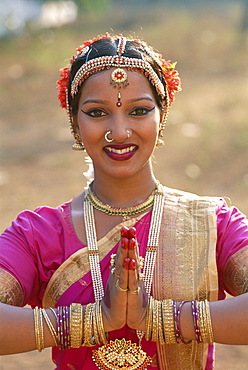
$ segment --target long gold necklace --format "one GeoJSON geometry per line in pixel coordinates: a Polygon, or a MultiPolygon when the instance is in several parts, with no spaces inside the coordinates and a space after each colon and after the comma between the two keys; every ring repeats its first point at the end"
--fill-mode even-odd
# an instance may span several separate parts
{"type": "Polygon", "coordinates": [[[90,184],[87,195],[86,195],[88,200],[92,205],[94,208],[100,211],[113,216],[122,216],[124,222],[126,220],[131,216],[145,211],[151,207],[153,205],[154,201],[154,194],[156,189],[152,192],[146,200],[139,204],[134,206],[128,207],[113,207],[108,204],[103,203],[97,196],[92,189],[92,184],[90,184]]]}
{"type": "MultiPolygon", "coordinates": [[[[139,345],[123,338],[122,340],[117,339],[106,344],[93,351],[92,356],[97,367],[101,370],[145,370],[151,362],[151,358],[141,349],[141,341],[145,332],[140,331],[136,331],[139,339],[139,345]]],[[[164,197],[162,186],[158,185],[154,191],[154,202],[146,252],[144,264],[144,284],[149,297],[151,293],[152,279],[155,265],[161,225],[163,211],[164,197]]],[[[93,204],[88,199],[89,188],[85,191],[84,204],[84,217],[89,260],[92,278],[95,301],[100,300],[104,297],[103,283],[100,268],[100,262],[98,250],[93,204]]]]}

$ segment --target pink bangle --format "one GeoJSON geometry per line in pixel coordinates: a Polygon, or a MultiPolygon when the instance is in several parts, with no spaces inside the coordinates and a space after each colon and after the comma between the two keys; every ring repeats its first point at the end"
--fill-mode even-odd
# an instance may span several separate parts
{"type": "Polygon", "coordinates": [[[66,350],[70,348],[70,341],[69,322],[69,314],[68,307],[58,307],[57,312],[57,320],[58,340],[58,346],[60,350],[66,350]]]}
{"type": "Polygon", "coordinates": [[[198,343],[202,343],[203,342],[202,340],[201,333],[199,325],[199,313],[197,303],[199,302],[196,300],[194,301],[192,301],[192,313],[193,317],[194,327],[195,332],[196,340],[198,343]]]}
{"type": "Polygon", "coordinates": [[[181,332],[180,321],[180,317],[182,308],[185,303],[190,301],[184,300],[183,301],[179,303],[177,310],[176,317],[176,333],[177,343],[181,342],[180,341],[184,344],[188,344],[192,342],[191,340],[186,341],[183,337],[181,332]]]}
{"type": "Polygon", "coordinates": [[[174,325],[175,332],[176,342],[179,343],[180,341],[180,336],[178,335],[177,326],[177,303],[174,299],[172,303],[173,307],[173,311],[174,325]]]}

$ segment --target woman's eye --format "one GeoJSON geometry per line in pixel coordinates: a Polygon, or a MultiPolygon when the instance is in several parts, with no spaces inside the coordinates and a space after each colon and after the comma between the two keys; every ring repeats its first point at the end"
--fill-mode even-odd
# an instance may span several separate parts
{"type": "Polygon", "coordinates": [[[81,109],[82,112],[91,117],[98,118],[98,117],[102,117],[107,115],[106,112],[102,111],[104,110],[98,109],[92,109],[88,111],[85,111],[81,109]]]}
{"type": "Polygon", "coordinates": [[[152,111],[155,107],[155,106],[152,108],[141,107],[134,109],[131,113],[131,115],[136,116],[142,116],[147,114],[152,111]]]}

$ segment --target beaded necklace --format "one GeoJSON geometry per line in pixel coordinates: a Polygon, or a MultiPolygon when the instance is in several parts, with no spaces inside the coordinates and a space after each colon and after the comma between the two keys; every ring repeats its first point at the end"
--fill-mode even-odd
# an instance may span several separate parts
{"type": "Polygon", "coordinates": [[[140,213],[145,211],[153,205],[154,201],[154,196],[155,190],[151,193],[147,199],[141,203],[135,206],[127,207],[113,207],[108,204],[103,203],[97,196],[92,189],[92,184],[89,185],[88,191],[86,196],[88,200],[92,205],[94,208],[100,211],[113,216],[122,216],[123,220],[124,221],[130,218],[130,216],[140,213]]]}
{"type": "MultiPolygon", "coordinates": [[[[126,339],[111,341],[104,345],[93,351],[93,359],[98,368],[102,370],[124,369],[137,370],[145,370],[152,360],[141,348],[141,341],[145,332],[136,330],[139,341],[139,345],[130,341],[126,341],[126,339]],[[121,356],[117,354],[121,352],[121,356]],[[132,358],[131,363],[129,358],[132,358]]],[[[152,281],[156,258],[163,211],[164,195],[162,186],[158,185],[154,191],[154,202],[146,252],[144,263],[144,286],[149,297],[151,292],[152,281]]],[[[89,191],[89,187],[85,192],[84,203],[84,217],[89,260],[92,278],[95,301],[100,301],[104,295],[103,283],[100,268],[100,262],[98,250],[96,231],[94,216],[94,208],[88,197],[89,191]]]]}

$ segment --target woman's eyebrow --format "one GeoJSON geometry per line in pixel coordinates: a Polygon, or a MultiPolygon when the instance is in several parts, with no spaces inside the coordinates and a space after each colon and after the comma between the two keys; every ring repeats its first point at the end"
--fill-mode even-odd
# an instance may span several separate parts
{"type": "Polygon", "coordinates": [[[82,106],[88,103],[94,103],[107,104],[107,101],[99,99],[87,99],[89,100],[85,100],[82,104],[82,106]]]}
{"type": "Polygon", "coordinates": [[[150,97],[139,97],[141,98],[136,98],[128,100],[128,101],[132,103],[133,102],[142,101],[143,100],[147,100],[153,102],[155,102],[153,101],[155,100],[150,97]]]}

